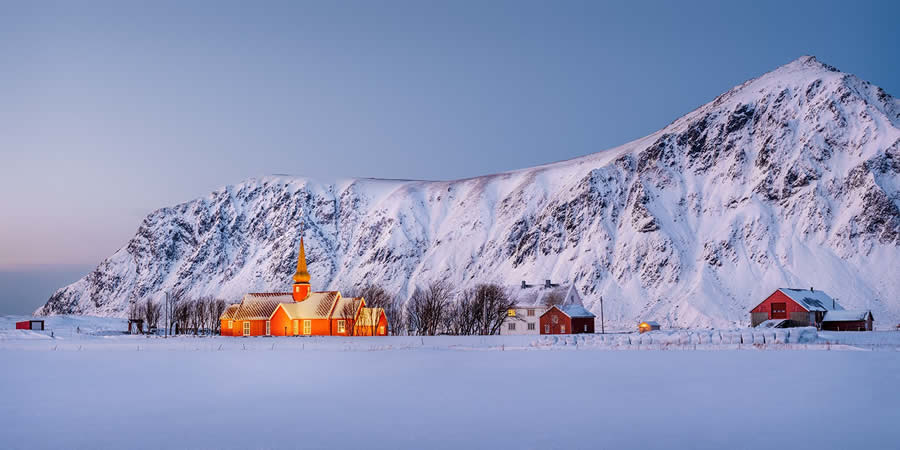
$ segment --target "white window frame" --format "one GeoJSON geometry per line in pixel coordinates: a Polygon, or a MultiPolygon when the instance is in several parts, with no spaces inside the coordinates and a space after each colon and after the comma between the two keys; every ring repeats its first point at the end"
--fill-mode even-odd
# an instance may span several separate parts
{"type": "Polygon", "coordinates": [[[244,321],[243,324],[243,336],[250,336],[250,321],[244,321]]]}
{"type": "Polygon", "coordinates": [[[529,331],[534,331],[536,328],[535,323],[533,322],[529,322],[527,328],[529,331]]]}
{"type": "Polygon", "coordinates": [[[294,335],[298,335],[299,333],[299,320],[295,319],[291,322],[293,322],[293,333],[294,335]]]}
{"type": "Polygon", "coordinates": [[[268,319],[265,323],[266,329],[266,336],[270,336],[271,334],[271,324],[269,320],[268,319]]]}
{"type": "Polygon", "coordinates": [[[346,333],[346,321],[340,318],[337,322],[337,332],[340,333],[346,333]]]}
{"type": "Polygon", "coordinates": [[[306,335],[311,335],[311,320],[307,319],[306,318],[303,322],[303,334],[306,335]]]}
{"type": "Polygon", "coordinates": [[[228,329],[233,329],[233,320],[228,320],[228,329]]]}
{"type": "Polygon", "coordinates": [[[535,310],[533,309],[528,309],[527,314],[527,316],[534,316],[535,314],[535,310]]]}
{"type": "Polygon", "coordinates": [[[508,331],[516,331],[516,325],[514,322],[510,322],[509,324],[508,322],[508,331]]]}

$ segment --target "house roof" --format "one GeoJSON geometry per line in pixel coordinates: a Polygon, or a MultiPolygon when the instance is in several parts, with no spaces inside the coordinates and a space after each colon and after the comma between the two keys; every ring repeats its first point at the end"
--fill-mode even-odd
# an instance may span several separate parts
{"type": "Polygon", "coordinates": [[[870,313],[870,311],[839,310],[841,311],[828,311],[823,318],[823,322],[859,321],[863,321],[867,320],[870,313]]]}
{"type": "Polygon", "coordinates": [[[508,288],[509,295],[515,300],[517,308],[534,308],[543,306],[546,308],[545,303],[548,296],[555,295],[561,297],[563,300],[561,304],[583,304],[582,299],[574,285],[570,284],[562,284],[547,288],[542,285],[530,285],[524,289],[519,286],[508,288]]]}
{"type": "Polygon", "coordinates": [[[220,320],[233,320],[235,314],[240,306],[239,302],[236,304],[232,304],[227,306],[220,317],[220,320]]]}
{"type": "Polygon", "coordinates": [[[356,325],[361,326],[373,327],[377,325],[381,315],[384,311],[383,308],[371,308],[365,307],[361,309],[360,314],[357,320],[356,325]]]}
{"type": "Polygon", "coordinates": [[[289,293],[276,296],[257,296],[254,294],[247,294],[243,297],[242,301],[234,314],[233,320],[268,320],[280,304],[285,301],[292,301],[292,295],[289,293]]]}
{"type": "MultiPolygon", "coordinates": [[[[291,319],[328,319],[334,305],[341,297],[338,291],[328,291],[326,292],[313,292],[304,300],[300,302],[295,302],[291,299],[282,303],[283,309],[291,319]]],[[[290,293],[286,295],[290,298],[290,293]]]]}
{"type": "Polygon", "coordinates": [[[778,290],[795,302],[808,311],[839,311],[844,309],[832,298],[822,291],[803,289],[779,288],[778,290]]]}
{"type": "Polygon", "coordinates": [[[344,297],[339,298],[332,314],[332,318],[339,319],[354,319],[361,303],[365,304],[362,298],[344,297]],[[350,308],[352,315],[348,315],[346,309],[350,308]]]}
{"type": "Polygon", "coordinates": [[[548,310],[555,308],[571,318],[592,318],[597,317],[581,305],[555,305],[548,310]]]}

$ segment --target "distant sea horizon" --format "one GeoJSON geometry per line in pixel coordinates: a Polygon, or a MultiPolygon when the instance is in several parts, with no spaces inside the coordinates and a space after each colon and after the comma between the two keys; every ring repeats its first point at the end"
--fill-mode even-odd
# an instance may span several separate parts
{"type": "Polygon", "coordinates": [[[45,304],[52,294],[61,288],[78,280],[92,271],[98,264],[37,264],[0,266],[0,316],[7,315],[30,315],[38,308],[45,304]]]}

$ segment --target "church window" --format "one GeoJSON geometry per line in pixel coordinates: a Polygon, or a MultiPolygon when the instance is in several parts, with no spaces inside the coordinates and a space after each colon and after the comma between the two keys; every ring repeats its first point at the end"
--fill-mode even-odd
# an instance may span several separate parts
{"type": "Polygon", "coordinates": [[[311,333],[311,320],[304,320],[303,325],[303,334],[308,335],[312,334],[311,333]]]}
{"type": "Polygon", "coordinates": [[[346,331],[346,327],[345,320],[338,320],[337,326],[338,328],[338,333],[345,333],[346,331]]]}

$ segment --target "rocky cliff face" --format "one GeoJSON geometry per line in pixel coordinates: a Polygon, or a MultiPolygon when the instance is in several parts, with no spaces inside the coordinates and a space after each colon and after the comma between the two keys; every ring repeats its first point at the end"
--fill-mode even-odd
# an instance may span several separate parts
{"type": "Polygon", "coordinates": [[[745,326],[749,309],[779,286],[823,288],[848,308],[870,308],[881,325],[900,321],[900,190],[900,103],[879,88],[807,56],[736,87],[652,135],[617,148],[571,160],[513,172],[448,182],[355,179],[326,183],[303,178],[273,177],[251,180],[216,191],[209,196],[149,214],[131,240],[86,277],[56,292],[38,314],[123,315],[130,299],[159,298],[167,291],[193,296],[212,295],[235,301],[245,292],[287,289],[293,272],[301,219],[306,223],[307,254],[315,288],[351,289],[371,281],[403,295],[431,279],[446,279],[462,287],[489,280],[515,287],[521,280],[552,280],[575,284],[588,308],[598,312],[602,294],[607,321],[629,328],[640,318],[654,319],[668,326],[745,326]]]}

